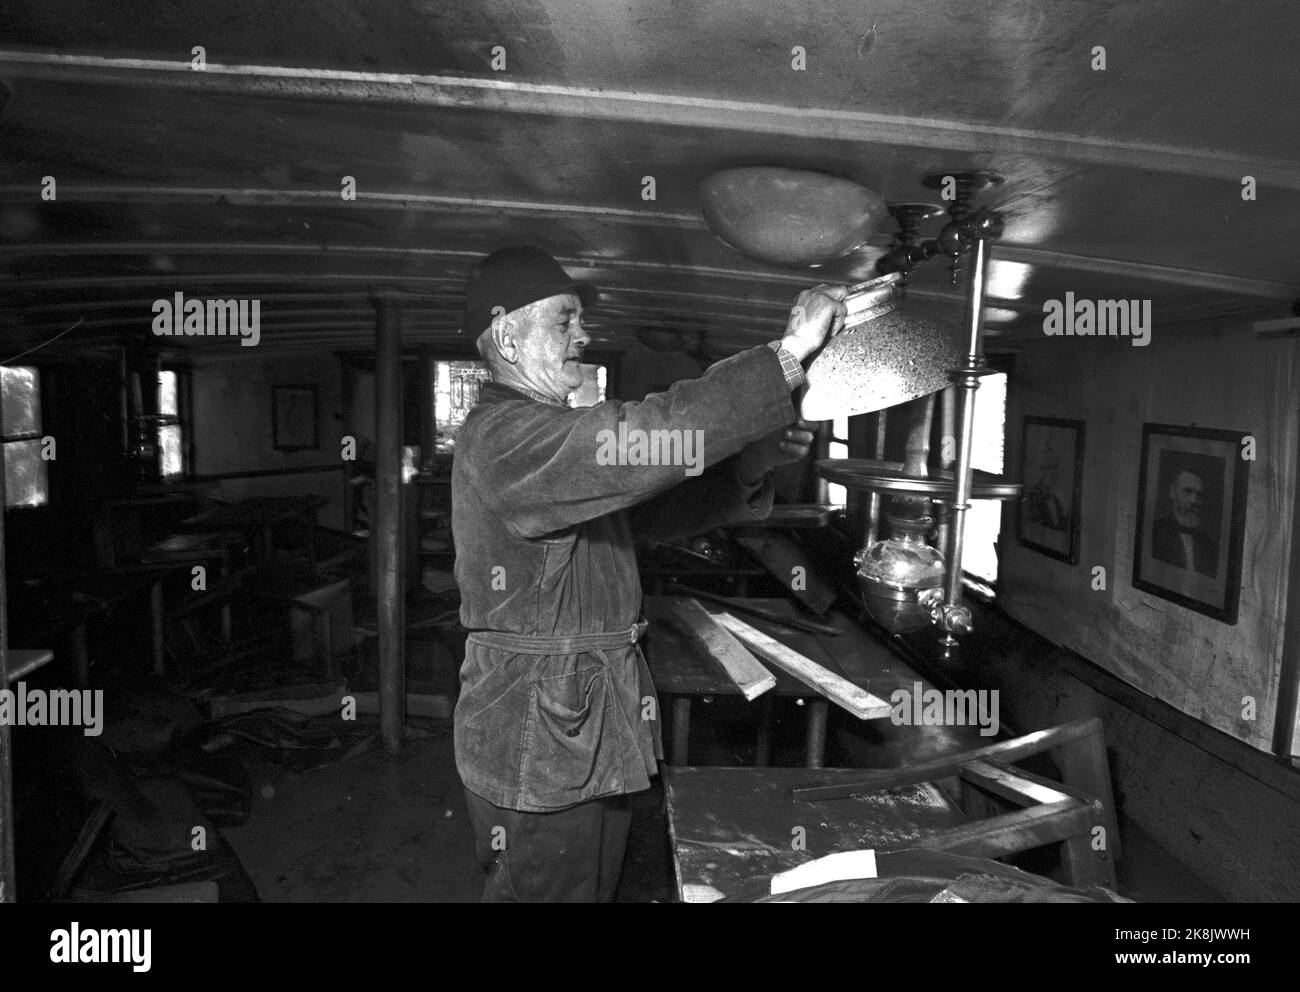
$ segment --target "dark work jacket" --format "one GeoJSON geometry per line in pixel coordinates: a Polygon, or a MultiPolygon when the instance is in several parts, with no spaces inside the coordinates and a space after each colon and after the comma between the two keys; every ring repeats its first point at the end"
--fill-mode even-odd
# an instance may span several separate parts
{"type": "MultiPolygon", "coordinates": [[[[1186,552],[1180,537],[1178,525],[1172,517],[1160,517],[1153,522],[1151,548],[1151,554],[1156,559],[1183,569],[1192,569],[1193,563],[1188,563],[1186,552]]],[[[1218,546],[1199,531],[1192,531],[1192,540],[1195,559],[1195,571],[1211,577],[1217,576],[1218,560],[1218,546]]]]}
{"type": "Polygon", "coordinates": [[[745,445],[795,420],[788,384],[774,349],[760,346],[716,363],[700,379],[686,380],[636,403],[609,401],[581,410],[544,403],[497,383],[486,383],[457,436],[452,477],[452,517],[462,622],[470,631],[454,719],[456,762],[465,787],[497,806],[526,811],[560,810],[586,800],[647,789],[661,754],[657,700],[641,651],[635,643],[575,654],[550,654],[476,645],[472,631],[491,631],[531,637],[625,632],[637,624],[642,602],[633,538],[664,539],[685,536],[730,522],[764,519],[772,508],[772,479],[750,486],[740,484],[734,457],[745,445]],[[603,464],[622,423],[627,431],[703,431],[703,473],[687,477],[685,465],[603,464]]]}

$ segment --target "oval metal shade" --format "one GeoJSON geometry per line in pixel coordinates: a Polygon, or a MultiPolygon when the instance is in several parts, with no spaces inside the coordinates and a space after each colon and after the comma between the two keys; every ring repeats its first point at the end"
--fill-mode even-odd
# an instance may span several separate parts
{"type": "Polygon", "coordinates": [[[870,239],[889,212],[882,197],[852,182],[813,171],[766,167],[745,167],[720,171],[709,176],[701,186],[701,211],[708,226],[723,241],[746,257],[780,266],[797,267],[819,265],[843,256],[870,239]]]}
{"type": "Polygon", "coordinates": [[[816,356],[807,371],[808,389],[801,403],[802,418],[817,421],[877,411],[931,393],[949,385],[949,371],[963,363],[958,328],[894,309],[839,334],[816,356]]]}

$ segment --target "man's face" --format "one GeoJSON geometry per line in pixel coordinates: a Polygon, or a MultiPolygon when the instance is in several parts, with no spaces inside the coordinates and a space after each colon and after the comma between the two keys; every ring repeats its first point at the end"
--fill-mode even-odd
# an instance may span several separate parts
{"type": "Polygon", "coordinates": [[[1170,487],[1169,494],[1173,514],[1179,526],[1191,529],[1200,528],[1204,489],[1201,478],[1190,471],[1181,471],[1170,487]]]}
{"type": "Polygon", "coordinates": [[[519,350],[516,370],[522,379],[534,389],[561,400],[582,385],[583,377],[580,365],[583,352],[590,339],[581,326],[582,304],[575,294],[562,294],[540,300],[508,315],[517,325],[516,340],[519,350]]]}

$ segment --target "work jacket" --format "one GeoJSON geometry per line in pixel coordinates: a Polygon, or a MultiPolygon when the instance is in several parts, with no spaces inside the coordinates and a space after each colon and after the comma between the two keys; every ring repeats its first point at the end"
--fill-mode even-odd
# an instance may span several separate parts
{"type": "Polygon", "coordinates": [[[551,404],[497,383],[487,382],[457,436],[452,477],[452,517],[462,624],[470,630],[454,721],[456,761],[464,786],[495,805],[523,811],[553,811],[591,799],[647,789],[662,756],[657,699],[639,646],[641,593],[633,540],[687,536],[729,522],[764,519],[772,506],[772,482],[742,485],[734,456],[746,445],[795,420],[784,364],[773,348],[759,346],[715,364],[699,379],[687,380],[637,402],[608,401],[582,410],[551,404]],[[674,451],[693,464],[646,464],[674,451]]]}

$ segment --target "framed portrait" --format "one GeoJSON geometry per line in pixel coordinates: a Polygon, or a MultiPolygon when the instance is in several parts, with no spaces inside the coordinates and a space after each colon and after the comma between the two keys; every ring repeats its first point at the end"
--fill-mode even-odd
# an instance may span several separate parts
{"type": "Polygon", "coordinates": [[[1082,479],[1085,433],[1083,421],[1038,417],[1025,417],[1022,437],[1021,460],[1021,478],[1024,486],[1019,507],[1017,531],[1020,545],[1073,566],[1079,562],[1082,479]]]}
{"type": "Polygon", "coordinates": [[[1143,426],[1132,581],[1135,587],[1232,625],[1237,622],[1247,495],[1249,462],[1241,457],[1246,432],[1147,424],[1143,426]]]}
{"type": "Polygon", "coordinates": [[[280,385],[272,387],[272,405],[273,447],[277,450],[287,451],[314,450],[319,448],[318,434],[317,391],[315,386],[280,385]]]}

